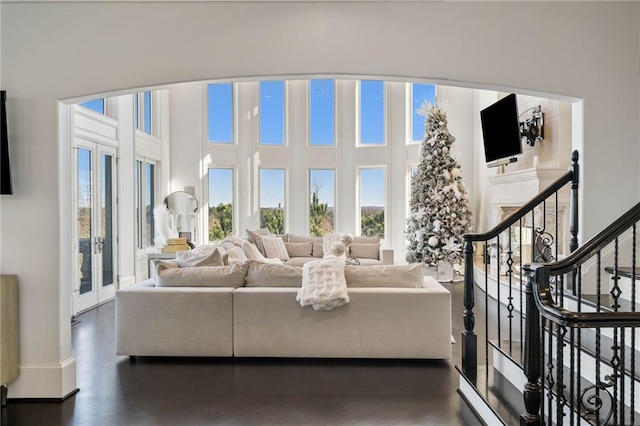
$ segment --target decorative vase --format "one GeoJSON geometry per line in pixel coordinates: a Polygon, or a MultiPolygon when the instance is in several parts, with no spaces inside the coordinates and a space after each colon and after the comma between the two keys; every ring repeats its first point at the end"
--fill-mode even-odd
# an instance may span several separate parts
{"type": "Polygon", "coordinates": [[[454,272],[453,267],[450,261],[444,260],[440,260],[437,266],[437,280],[440,282],[449,282],[453,281],[454,272]]]}
{"type": "Polygon", "coordinates": [[[424,263],[423,266],[424,270],[424,274],[425,276],[429,276],[437,280],[438,280],[438,264],[434,265],[426,263],[424,263]]]}

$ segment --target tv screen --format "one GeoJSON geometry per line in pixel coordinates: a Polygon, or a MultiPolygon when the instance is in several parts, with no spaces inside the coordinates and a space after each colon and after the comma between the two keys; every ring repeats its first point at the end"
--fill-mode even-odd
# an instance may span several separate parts
{"type": "Polygon", "coordinates": [[[480,111],[485,153],[485,159],[487,163],[497,160],[514,156],[522,153],[521,138],[518,117],[517,103],[515,94],[510,94],[484,109],[480,111]]]}
{"type": "Polygon", "coordinates": [[[7,124],[6,103],[6,91],[2,90],[0,93],[0,194],[12,194],[12,187],[10,167],[9,156],[8,128],[7,124]]]}

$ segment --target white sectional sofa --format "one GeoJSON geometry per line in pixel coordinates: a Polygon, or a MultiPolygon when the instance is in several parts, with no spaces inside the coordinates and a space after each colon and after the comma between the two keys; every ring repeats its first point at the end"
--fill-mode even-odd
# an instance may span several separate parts
{"type": "Polygon", "coordinates": [[[283,286],[274,285],[272,276],[267,287],[251,281],[245,286],[210,286],[190,287],[188,282],[178,287],[157,287],[149,280],[118,291],[116,295],[116,346],[118,355],[142,356],[283,357],[344,358],[398,358],[443,359],[451,357],[451,294],[433,278],[424,277],[422,283],[413,287],[399,286],[390,279],[388,285],[378,283],[371,287],[351,287],[347,278],[349,303],[329,311],[316,311],[309,307],[301,307],[296,300],[298,289],[291,284],[290,277],[282,280],[283,286]]]}

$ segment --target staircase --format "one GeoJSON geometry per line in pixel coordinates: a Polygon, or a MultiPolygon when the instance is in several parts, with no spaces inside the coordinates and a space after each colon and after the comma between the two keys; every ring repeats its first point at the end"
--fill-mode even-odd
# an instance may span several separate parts
{"type": "Polygon", "coordinates": [[[519,424],[615,425],[640,424],[640,362],[640,351],[636,350],[636,340],[640,341],[640,292],[636,288],[640,272],[637,266],[637,227],[640,220],[640,203],[578,249],[577,240],[578,155],[574,151],[570,170],[528,203],[486,234],[465,234],[465,261],[464,324],[459,392],[485,424],[519,424]],[[570,253],[560,253],[557,194],[571,186],[570,253]],[[476,323],[475,308],[483,313],[476,323]],[[531,248],[522,247],[527,241],[531,248]]]}

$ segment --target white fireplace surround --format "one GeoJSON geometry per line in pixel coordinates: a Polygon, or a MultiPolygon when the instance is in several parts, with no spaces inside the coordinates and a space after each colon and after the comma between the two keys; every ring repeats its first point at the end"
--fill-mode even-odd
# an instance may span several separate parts
{"type": "MultiPolygon", "coordinates": [[[[567,169],[542,169],[533,168],[502,173],[489,177],[492,188],[492,199],[490,203],[495,213],[496,223],[498,223],[510,215],[567,172],[567,169]]],[[[558,250],[560,254],[569,254],[569,233],[568,214],[570,202],[570,189],[568,185],[558,192],[558,250]]],[[[554,196],[547,200],[545,207],[547,214],[546,230],[555,233],[555,216],[554,212],[556,201],[554,196]]],[[[542,217],[542,205],[535,211],[535,226],[540,227],[542,223],[538,220],[542,217]]],[[[530,225],[530,216],[528,215],[526,225],[530,225]]]]}

